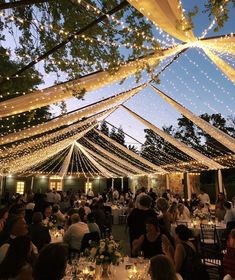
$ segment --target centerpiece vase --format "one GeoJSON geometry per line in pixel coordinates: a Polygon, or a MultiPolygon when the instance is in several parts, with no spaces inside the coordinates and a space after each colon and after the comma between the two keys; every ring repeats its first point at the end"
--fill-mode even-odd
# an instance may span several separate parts
{"type": "Polygon", "coordinates": [[[111,274],[110,268],[110,264],[108,264],[104,263],[103,265],[102,263],[102,275],[101,273],[102,279],[110,279],[110,272],[111,274]]]}

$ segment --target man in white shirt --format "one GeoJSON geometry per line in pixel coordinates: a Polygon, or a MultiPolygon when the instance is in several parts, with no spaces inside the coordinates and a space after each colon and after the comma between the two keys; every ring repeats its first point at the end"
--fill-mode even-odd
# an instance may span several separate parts
{"type": "Polygon", "coordinates": [[[119,193],[117,189],[115,188],[113,192],[113,198],[114,200],[118,200],[119,198],[119,193]]]}
{"type": "Polygon", "coordinates": [[[61,196],[59,192],[55,191],[54,194],[54,199],[56,204],[59,204],[61,201],[61,196]]]}
{"type": "Polygon", "coordinates": [[[51,191],[53,190],[48,190],[48,192],[46,194],[47,198],[47,202],[49,202],[52,206],[55,202],[55,196],[54,192],[51,191]]]}
{"type": "Polygon", "coordinates": [[[201,202],[205,205],[210,205],[210,199],[209,195],[202,190],[201,190],[199,195],[198,198],[200,201],[201,202]]]}
{"type": "Polygon", "coordinates": [[[227,224],[228,222],[235,221],[235,217],[233,216],[233,212],[231,203],[227,201],[226,202],[225,200],[224,205],[226,212],[224,218],[224,223],[227,224]]]}
{"type": "Polygon", "coordinates": [[[94,193],[90,187],[87,193],[87,195],[88,199],[92,199],[94,197],[94,193]]]}
{"type": "Polygon", "coordinates": [[[68,244],[71,249],[80,250],[81,246],[81,243],[83,238],[86,233],[89,233],[89,230],[87,224],[80,221],[80,219],[79,214],[75,213],[77,214],[73,214],[71,217],[72,224],[65,233],[64,238],[64,242],[68,244]]]}

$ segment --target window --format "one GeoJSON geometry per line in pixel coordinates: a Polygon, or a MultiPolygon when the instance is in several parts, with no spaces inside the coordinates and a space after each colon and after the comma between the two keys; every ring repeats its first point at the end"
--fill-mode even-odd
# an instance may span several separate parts
{"type": "Polygon", "coordinates": [[[85,193],[87,193],[89,189],[92,189],[92,183],[90,182],[86,182],[85,185],[85,193]]]}
{"type": "Polygon", "coordinates": [[[16,193],[23,194],[24,194],[25,184],[25,182],[23,181],[18,181],[16,187],[16,193]]]}
{"type": "Polygon", "coordinates": [[[62,180],[50,180],[50,184],[49,188],[52,189],[54,189],[58,191],[62,191],[62,180]]]}

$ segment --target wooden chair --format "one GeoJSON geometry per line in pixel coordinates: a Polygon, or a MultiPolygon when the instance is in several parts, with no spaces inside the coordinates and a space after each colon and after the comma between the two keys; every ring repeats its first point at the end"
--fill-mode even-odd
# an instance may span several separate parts
{"type": "Polygon", "coordinates": [[[85,234],[82,240],[81,245],[81,250],[79,251],[83,252],[86,250],[84,249],[90,248],[90,241],[92,241],[98,243],[100,241],[100,237],[98,232],[92,232],[85,234]]]}

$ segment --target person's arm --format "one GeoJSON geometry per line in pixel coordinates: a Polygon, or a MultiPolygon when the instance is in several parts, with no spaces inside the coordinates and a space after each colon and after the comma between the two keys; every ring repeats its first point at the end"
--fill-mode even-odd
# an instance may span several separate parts
{"type": "Polygon", "coordinates": [[[174,261],[176,272],[179,272],[182,266],[185,256],[185,252],[184,248],[182,244],[177,244],[176,247],[174,255],[174,261]]]}
{"type": "Polygon", "coordinates": [[[22,268],[18,276],[17,275],[17,280],[18,278],[20,279],[29,280],[33,280],[32,271],[32,267],[30,265],[26,265],[28,266],[22,268]]]}
{"type": "Polygon", "coordinates": [[[141,235],[139,238],[134,240],[132,244],[133,248],[132,246],[132,253],[133,255],[137,255],[137,252],[140,250],[144,240],[144,235],[141,235]]]}
{"type": "Polygon", "coordinates": [[[172,261],[174,264],[174,249],[168,238],[165,234],[162,234],[162,249],[163,253],[169,257],[172,261]]]}
{"type": "Polygon", "coordinates": [[[63,240],[65,243],[69,243],[71,236],[71,227],[69,227],[67,231],[66,231],[64,235],[63,240]]]}

